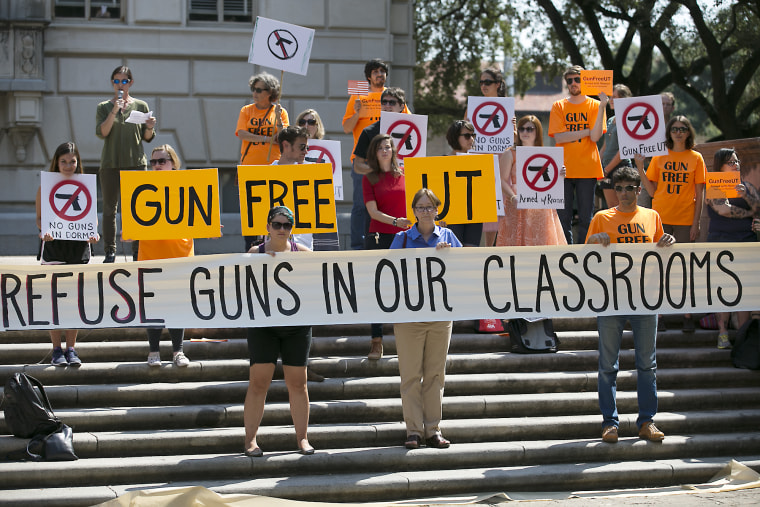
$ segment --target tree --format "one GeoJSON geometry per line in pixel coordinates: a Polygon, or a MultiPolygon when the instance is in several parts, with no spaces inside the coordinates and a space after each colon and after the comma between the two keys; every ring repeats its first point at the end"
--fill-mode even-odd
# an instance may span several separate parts
{"type": "MultiPolygon", "coordinates": [[[[463,40],[474,40],[483,25],[491,29],[484,34],[487,39],[508,41],[502,47],[492,46],[513,55],[517,62],[531,62],[549,76],[557,75],[569,63],[614,70],[616,82],[626,83],[636,95],[653,95],[674,86],[681,90],[698,105],[726,139],[760,136],[760,50],[755,46],[760,38],[760,0],[563,0],[530,0],[516,9],[500,0],[475,2],[444,2],[465,12],[457,14],[460,20],[469,20],[469,24],[461,23],[455,26],[463,40]],[[496,23],[496,19],[511,20],[512,24],[496,23]]],[[[437,62],[429,76],[437,80],[455,80],[460,76],[455,72],[449,72],[451,62],[458,66],[471,65],[477,59],[470,47],[448,44],[446,57],[440,52],[441,46],[419,44],[422,34],[436,34],[441,26],[450,34],[453,26],[426,13],[436,9],[431,3],[417,2],[418,59],[431,54],[437,62]]],[[[440,93],[452,86],[440,84],[435,88],[422,88],[420,94],[422,100],[435,98],[428,90],[440,93]]],[[[517,92],[524,92],[529,82],[522,67],[516,80],[517,92]]]]}

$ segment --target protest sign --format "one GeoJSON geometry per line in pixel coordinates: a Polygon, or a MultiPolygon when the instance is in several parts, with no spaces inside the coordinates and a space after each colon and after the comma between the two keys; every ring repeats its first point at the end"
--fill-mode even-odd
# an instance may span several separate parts
{"type": "Polygon", "coordinates": [[[740,171],[730,171],[726,172],[706,172],[706,186],[705,199],[723,199],[739,197],[739,194],[735,187],[741,183],[740,171]]]}
{"type": "Polygon", "coordinates": [[[313,164],[322,163],[329,163],[332,167],[332,171],[335,200],[343,200],[343,185],[342,162],[340,145],[340,141],[334,141],[310,139],[308,143],[309,149],[305,157],[305,162],[313,164]]]}
{"type": "Polygon", "coordinates": [[[560,209],[564,207],[564,190],[563,177],[559,174],[564,163],[564,149],[560,147],[531,147],[517,146],[516,151],[516,162],[515,166],[516,178],[516,186],[518,198],[517,209],[560,209]]]}
{"type": "Polygon", "coordinates": [[[613,89],[613,70],[582,70],[580,74],[581,82],[581,95],[587,95],[596,96],[603,92],[609,97],[612,97],[613,89]]]}
{"type": "Polygon", "coordinates": [[[137,240],[146,239],[172,239],[221,237],[220,204],[217,169],[203,169],[162,171],[121,171],[122,235],[125,239],[137,240]]]}
{"type": "Polygon", "coordinates": [[[4,330],[155,326],[174,328],[208,328],[468,320],[484,318],[593,317],[600,315],[671,314],[753,310],[760,308],[760,277],[756,276],[757,245],[749,243],[697,243],[662,247],[645,244],[602,247],[598,245],[384,250],[380,251],[282,252],[273,257],[265,254],[226,254],[134,263],[51,266],[0,266],[0,313],[4,330]]]}
{"type": "Polygon", "coordinates": [[[266,235],[266,220],[269,210],[275,206],[286,206],[293,211],[295,222],[292,233],[317,233],[337,231],[337,220],[331,163],[308,164],[265,166],[238,166],[238,177],[242,235],[266,235]]]}
{"type": "Polygon", "coordinates": [[[247,62],[302,75],[306,75],[315,32],[315,30],[279,21],[257,16],[247,62]]]}
{"type": "Polygon", "coordinates": [[[649,157],[668,154],[666,143],[666,127],[662,107],[662,99],[659,95],[615,99],[616,120],[620,155],[624,159],[632,159],[636,153],[649,157]]]}
{"type": "Polygon", "coordinates": [[[475,129],[475,143],[470,153],[491,153],[500,154],[514,145],[514,98],[510,97],[468,97],[467,117],[472,123],[475,129]]]}
{"type": "Polygon", "coordinates": [[[438,218],[449,224],[480,223],[497,221],[495,200],[488,200],[485,196],[494,195],[494,156],[487,155],[469,155],[456,157],[446,156],[408,159],[405,168],[405,175],[407,210],[407,216],[414,221],[411,206],[413,196],[420,188],[430,188],[442,202],[439,208],[438,218]]]}
{"type": "Polygon", "coordinates": [[[405,158],[420,157],[426,157],[427,125],[428,116],[403,113],[399,113],[382,111],[380,118],[380,132],[389,134],[393,140],[397,150],[400,165],[403,166],[405,158]]]}
{"type": "Polygon", "coordinates": [[[68,177],[58,172],[41,172],[40,198],[41,222],[41,231],[42,235],[49,233],[54,239],[84,241],[97,235],[97,194],[96,176],[87,174],[74,174],[68,177]]]}

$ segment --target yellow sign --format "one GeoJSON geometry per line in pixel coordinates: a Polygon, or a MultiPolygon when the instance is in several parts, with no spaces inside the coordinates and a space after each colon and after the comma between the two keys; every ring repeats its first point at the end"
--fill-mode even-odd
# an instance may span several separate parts
{"type": "Polygon", "coordinates": [[[705,199],[722,199],[740,197],[735,187],[741,183],[740,175],[740,171],[729,171],[725,172],[706,172],[706,186],[705,199]]]}
{"type": "Polygon", "coordinates": [[[604,92],[608,97],[611,97],[613,92],[613,70],[583,70],[580,75],[581,79],[581,94],[586,95],[599,95],[600,92],[604,92]]]}
{"type": "Polygon", "coordinates": [[[447,156],[418,158],[412,157],[405,159],[405,181],[407,208],[407,217],[414,221],[414,215],[411,209],[411,203],[415,193],[422,188],[430,188],[443,203],[439,208],[439,219],[449,224],[480,223],[497,221],[494,170],[494,157],[490,154],[477,155],[447,156]]]}
{"type": "Polygon", "coordinates": [[[335,206],[331,163],[313,164],[254,166],[238,166],[238,177],[242,235],[266,235],[266,220],[269,210],[275,206],[286,206],[293,211],[295,220],[293,233],[337,232],[337,216],[335,206]]]}
{"type": "Polygon", "coordinates": [[[220,205],[217,169],[203,169],[160,171],[121,171],[122,234],[123,238],[132,240],[151,239],[208,238],[221,236],[220,205]]]}

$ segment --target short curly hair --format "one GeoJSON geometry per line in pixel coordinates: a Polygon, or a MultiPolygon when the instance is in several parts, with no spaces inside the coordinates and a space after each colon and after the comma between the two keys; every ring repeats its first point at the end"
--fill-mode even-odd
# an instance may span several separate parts
{"type": "Polygon", "coordinates": [[[254,90],[256,82],[260,82],[266,85],[270,92],[270,103],[276,103],[279,99],[281,90],[279,81],[271,74],[265,72],[252,76],[249,80],[249,86],[252,93],[254,90]]]}

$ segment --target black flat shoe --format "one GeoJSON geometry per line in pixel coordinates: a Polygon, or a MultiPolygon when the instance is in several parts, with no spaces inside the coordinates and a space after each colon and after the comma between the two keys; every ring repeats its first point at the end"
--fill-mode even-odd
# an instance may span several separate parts
{"type": "Polygon", "coordinates": [[[315,449],[313,447],[309,446],[310,447],[304,447],[299,449],[299,454],[306,455],[312,455],[315,453],[315,449]]]}
{"type": "Polygon", "coordinates": [[[406,448],[411,450],[418,449],[421,445],[421,439],[420,435],[413,434],[408,436],[405,445],[406,448]]]}
{"type": "Polygon", "coordinates": [[[439,434],[437,434],[425,440],[427,447],[437,448],[441,449],[444,448],[448,448],[450,445],[450,441],[447,440],[439,434]]]}
{"type": "Polygon", "coordinates": [[[245,456],[250,457],[261,457],[263,456],[263,452],[261,448],[257,447],[255,447],[255,448],[249,451],[250,450],[244,450],[244,452],[245,456]]]}

